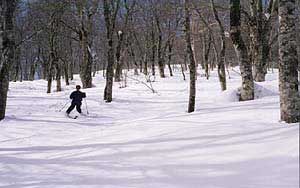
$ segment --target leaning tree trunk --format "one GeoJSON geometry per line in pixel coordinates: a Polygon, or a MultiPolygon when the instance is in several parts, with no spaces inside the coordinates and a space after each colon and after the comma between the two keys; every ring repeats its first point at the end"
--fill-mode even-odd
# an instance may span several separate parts
{"type": "Polygon", "coordinates": [[[195,106],[196,88],[196,64],[192,47],[191,34],[190,19],[190,15],[189,0],[185,0],[185,36],[187,49],[187,53],[190,61],[190,87],[188,111],[188,113],[194,112],[195,110],[195,106]]]}
{"type": "Polygon", "coordinates": [[[281,120],[286,122],[291,123],[299,122],[299,104],[298,75],[298,70],[297,72],[298,64],[297,54],[296,33],[296,21],[294,13],[295,11],[295,0],[280,0],[279,3],[279,78],[280,100],[280,104],[281,120]]]}
{"type": "Polygon", "coordinates": [[[225,40],[225,30],[222,24],[220,19],[219,18],[218,13],[215,7],[214,0],[211,0],[212,9],[214,14],[215,20],[217,21],[220,31],[221,47],[220,53],[216,56],[218,56],[217,60],[218,74],[218,75],[221,86],[221,90],[223,91],[226,90],[226,79],[225,62],[225,53],[226,47],[225,40]]]}
{"type": "Polygon", "coordinates": [[[252,73],[252,67],[250,61],[249,55],[246,47],[241,35],[241,11],[240,0],[230,0],[230,35],[240,64],[240,68],[242,79],[242,87],[241,92],[240,101],[253,100],[254,98],[254,83],[252,73]]]}
{"type": "Polygon", "coordinates": [[[16,0],[1,0],[0,3],[0,42],[0,56],[0,110],[0,120],[4,119],[5,117],[6,110],[7,94],[9,86],[9,73],[10,65],[12,65],[14,60],[14,51],[15,47],[14,34],[14,27],[13,22],[14,18],[14,14],[16,6],[16,0]]]}

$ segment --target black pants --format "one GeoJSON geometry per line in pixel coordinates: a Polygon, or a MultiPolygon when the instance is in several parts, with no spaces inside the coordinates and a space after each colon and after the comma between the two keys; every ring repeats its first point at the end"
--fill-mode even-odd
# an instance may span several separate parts
{"type": "Polygon", "coordinates": [[[76,105],[76,109],[80,114],[81,112],[81,104],[75,104],[73,102],[66,112],[69,114],[75,107],[76,105]]]}

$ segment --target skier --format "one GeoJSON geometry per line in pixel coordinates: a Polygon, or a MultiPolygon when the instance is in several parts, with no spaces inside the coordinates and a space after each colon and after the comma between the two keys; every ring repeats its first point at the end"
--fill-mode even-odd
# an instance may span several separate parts
{"type": "Polygon", "coordinates": [[[86,98],[86,94],[80,91],[81,87],[80,85],[76,85],[76,91],[72,92],[70,96],[70,99],[72,99],[72,101],[71,105],[66,112],[68,116],[70,113],[75,107],[76,105],[76,109],[81,115],[81,108],[82,102],[81,104],[82,98],[86,98]]]}

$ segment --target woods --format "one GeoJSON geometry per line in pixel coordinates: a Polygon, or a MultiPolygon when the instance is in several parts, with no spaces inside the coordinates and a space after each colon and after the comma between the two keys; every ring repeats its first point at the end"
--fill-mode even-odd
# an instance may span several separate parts
{"type": "Polygon", "coordinates": [[[300,0],[0,0],[0,187],[19,188],[32,187],[47,188],[205,188],[299,188],[299,170],[300,96],[299,88],[300,72],[300,0]]]}
{"type": "Polygon", "coordinates": [[[144,75],[145,79],[140,81],[150,85],[158,76],[166,80],[173,76],[177,69],[181,71],[184,81],[187,73],[189,80],[188,113],[196,110],[198,88],[202,85],[197,78],[204,77],[210,80],[210,72],[217,69],[220,91],[228,90],[229,70],[239,65],[240,70],[241,84],[237,95],[240,101],[247,101],[256,99],[255,92],[255,84],[265,81],[270,70],[279,69],[280,104],[281,120],[290,123],[299,122],[299,65],[298,61],[299,53],[299,2],[294,0],[253,0],[249,1],[237,0],[224,1],[220,0],[195,1],[189,0],[182,1],[178,0],[149,0],[145,1],[129,0],[72,0],[6,1],[2,0],[0,14],[1,33],[0,38],[1,45],[0,74],[0,119],[5,118],[5,113],[9,81],[15,82],[30,81],[41,79],[47,80],[47,93],[60,92],[64,90],[62,82],[69,85],[75,75],[79,74],[83,88],[94,88],[93,79],[101,70],[106,83],[102,96],[100,92],[98,97],[109,103],[114,100],[113,90],[114,82],[127,86],[126,82],[129,78],[126,72],[133,70],[135,75],[144,75]]]}

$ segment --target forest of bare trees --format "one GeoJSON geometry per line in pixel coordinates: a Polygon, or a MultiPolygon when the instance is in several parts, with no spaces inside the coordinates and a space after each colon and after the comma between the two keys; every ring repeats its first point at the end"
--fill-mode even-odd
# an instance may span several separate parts
{"type": "Polygon", "coordinates": [[[299,122],[299,82],[300,32],[299,1],[291,0],[117,0],[0,0],[0,44],[1,48],[0,65],[0,120],[4,119],[9,81],[15,82],[30,81],[38,79],[47,79],[47,93],[62,91],[62,80],[68,85],[75,74],[79,74],[83,88],[93,88],[93,78],[101,69],[106,80],[104,94],[99,92],[99,99],[103,95],[105,101],[110,103],[113,99],[113,84],[127,80],[125,72],[132,69],[136,75],[141,74],[145,75],[145,82],[155,82],[155,77],[167,78],[173,76],[174,68],[179,67],[185,80],[185,74],[189,72],[189,99],[188,112],[193,112],[195,108],[196,84],[197,77],[202,76],[196,70],[201,69],[205,70],[205,77],[210,80],[210,71],[214,69],[218,71],[221,92],[227,89],[227,81],[230,77],[226,71],[239,65],[241,78],[241,88],[239,94],[240,101],[255,100],[254,87],[255,82],[264,82],[268,71],[274,68],[279,68],[280,76],[280,100],[281,120],[290,123],[299,122]],[[56,89],[52,88],[52,82],[56,82],[56,89]]]}

